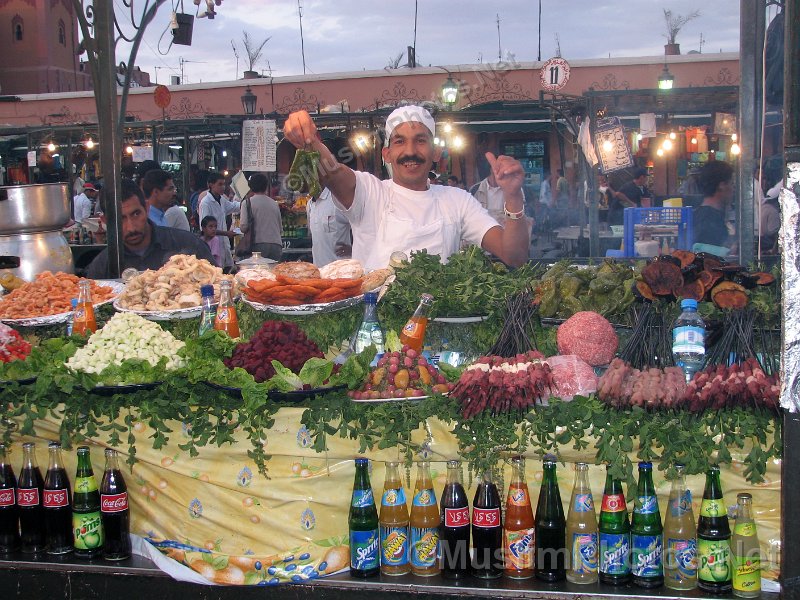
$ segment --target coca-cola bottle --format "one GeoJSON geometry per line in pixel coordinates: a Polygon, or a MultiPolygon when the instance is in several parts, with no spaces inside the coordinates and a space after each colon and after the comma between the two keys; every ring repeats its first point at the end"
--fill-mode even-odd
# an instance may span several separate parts
{"type": "Polygon", "coordinates": [[[90,457],[90,452],[88,446],[82,446],[78,448],[78,461],[73,500],[73,536],[75,555],[82,558],[90,558],[97,555],[102,551],[104,535],[100,507],[100,497],[96,480],[93,473],[90,457]]]}
{"type": "Polygon", "coordinates": [[[468,574],[470,559],[469,549],[470,545],[470,515],[468,499],[461,481],[461,461],[453,460],[447,462],[447,481],[441,496],[440,527],[440,538],[442,561],[442,576],[449,579],[460,579],[468,574]]]}
{"type": "Polygon", "coordinates": [[[118,465],[118,456],[116,450],[109,448],[105,450],[106,463],[100,489],[102,522],[105,535],[103,550],[103,557],[108,560],[121,560],[129,557],[131,552],[131,544],[129,536],[129,512],[127,487],[118,465]]]}
{"type": "Polygon", "coordinates": [[[20,523],[21,552],[33,554],[40,553],[45,550],[45,535],[42,500],[43,492],[43,479],[37,463],[34,443],[26,442],[23,446],[23,464],[18,481],[17,494],[17,501],[20,523]]]}
{"type": "Polygon", "coordinates": [[[0,443],[0,554],[6,554],[18,550],[20,545],[18,509],[16,503],[16,495],[17,481],[13,469],[10,464],[6,462],[6,446],[0,443]]]}
{"type": "Polygon", "coordinates": [[[500,497],[496,486],[492,479],[492,471],[487,469],[476,491],[473,502],[472,521],[472,532],[474,551],[472,566],[472,573],[476,578],[487,579],[499,578],[503,573],[501,504],[500,497]]]}
{"type": "Polygon", "coordinates": [[[46,544],[48,554],[65,554],[71,552],[73,548],[71,494],[70,485],[61,455],[61,445],[55,441],[48,444],[49,462],[43,486],[43,500],[46,544]]]}

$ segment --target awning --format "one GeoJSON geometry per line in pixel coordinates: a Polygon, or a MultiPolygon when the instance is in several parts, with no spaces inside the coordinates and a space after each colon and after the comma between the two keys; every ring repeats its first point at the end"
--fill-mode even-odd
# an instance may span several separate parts
{"type": "MultiPolygon", "coordinates": [[[[468,122],[454,122],[453,125],[461,131],[473,133],[541,133],[550,132],[552,128],[552,122],[549,120],[514,120],[492,121],[468,122]]],[[[562,124],[556,122],[557,126],[562,124]]]]}

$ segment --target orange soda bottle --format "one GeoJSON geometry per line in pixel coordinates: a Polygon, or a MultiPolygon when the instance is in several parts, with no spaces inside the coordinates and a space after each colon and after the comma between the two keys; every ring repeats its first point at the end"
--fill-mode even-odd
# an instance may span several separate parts
{"type": "Polygon", "coordinates": [[[412,316],[401,330],[400,337],[401,344],[405,345],[421,354],[423,346],[428,317],[433,301],[433,296],[424,292],[421,296],[419,305],[412,316]]]}
{"type": "Polygon", "coordinates": [[[223,279],[220,283],[220,298],[214,323],[214,329],[226,332],[230,338],[240,338],[240,333],[237,315],[232,296],[232,281],[223,279]]]}
{"type": "Polygon", "coordinates": [[[81,279],[78,284],[79,291],[78,300],[73,316],[73,334],[85,335],[93,333],[97,330],[97,325],[91,295],[91,281],[87,279],[81,279]]]}
{"type": "Polygon", "coordinates": [[[440,574],[440,567],[438,558],[440,545],[439,536],[439,529],[440,517],[432,482],[429,462],[423,461],[418,464],[416,481],[410,517],[411,534],[410,553],[411,571],[414,575],[423,576],[433,576],[440,574]]]}
{"type": "Polygon", "coordinates": [[[534,520],[529,491],[525,479],[523,457],[515,456],[512,460],[512,477],[508,492],[503,532],[504,574],[508,577],[516,579],[526,579],[534,576],[534,520]]]}
{"type": "Polygon", "coordinates": [[[384,489],[381,502],[379,521],[381,550],[381,572],[385,575],[401,575],[410,572],[410,565],[408,561],[409,533],[409,515],[404,488],[399,473],[399,462],[387,462],[384,489]]]}

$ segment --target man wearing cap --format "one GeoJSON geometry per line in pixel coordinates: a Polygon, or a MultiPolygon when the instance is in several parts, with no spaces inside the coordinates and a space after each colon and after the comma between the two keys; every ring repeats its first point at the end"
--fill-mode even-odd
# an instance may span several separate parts
{"type": "Polygon", "coordinates": [[[435,120],[425,108],[418,106],[403,106],[390,113],[386,123],[387,142],[382,151],[383,159],[392,174],[392,179],[383,181],[368,173],[354,171],[339,162],[321,141],[310,115],[305,110],[290,114],[284,126],[285,137],[298,148],[309,148],[321,152],[320,173],[322,183],[332,191],[336,203],[351,223],[353,234],[353,258],[360,260],[367,271],[387,266],[392,251],[410,252],[425,249],[431,254],[439,254],[445,262],[449,256],[459,251],[462,242],[479,245],[509,265],[518,266],[527,261],[530,241],[529,226],[524,214],[522,186],[525,172],[519,162],[511,157],[486,154],[497,184],[503,191],[506,225],[502,228],[468,192],[451,186],[429,185],[428,174],[441,155],[441,148],[434,146],[435,120]]]}
{"type": "Polygon", "coordinates": [[[74,197],[73,204],[73,218],[75,222],[79,223],[91,216],[94,202],[98,194],[97,188],[91,183],[85,183],[83,187],[83,193],[74,197]]]}

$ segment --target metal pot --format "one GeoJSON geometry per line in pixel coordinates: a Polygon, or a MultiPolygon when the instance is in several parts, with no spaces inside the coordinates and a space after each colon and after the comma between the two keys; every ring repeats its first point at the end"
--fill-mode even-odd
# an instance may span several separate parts
{"type": "Polygon", "coordinates": [[[38,273],[45,271],[74,273],[72,254],[69,246],[61,231],[57,230],[48,232],[26,233],[4,236],[0,236],[0,255],[20,257],[20,267],[11,270],[15,275],[27,281],[33,281],[38,273]]]}
{"type": "Polygon", "coordinates": [[[59,230],[70,220],[70,200],[66,183],[57,183],[0,187],[0,235],[59,230]]]}

